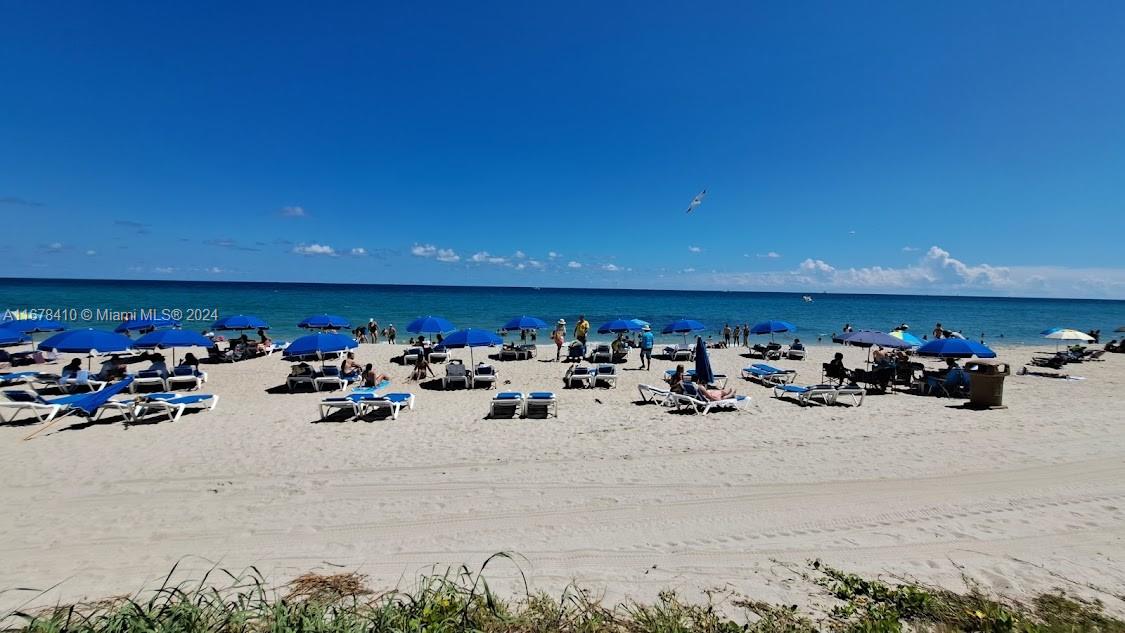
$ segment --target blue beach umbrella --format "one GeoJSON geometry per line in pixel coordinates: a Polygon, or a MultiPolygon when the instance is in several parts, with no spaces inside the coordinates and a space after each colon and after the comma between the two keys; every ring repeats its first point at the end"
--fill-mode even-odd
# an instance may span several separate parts
{"type": "Polygon", "coordinates": [[[343,317],[334,315],[324,314],[307,317],[298,323],[298,327],[304,329],[350,329],[351,326],[349,321],[343,317]]]}
{"type": "Polygon", "coordinates": [[[288,360],[315,357],[322,359],[328,354],[334,354],[358,347],[358,342],[353,337],[334,333],[321,332],[297,338],[285,348],[283,359],[288,360]]]}
{"type": "Polygon", "coordinates": [[[694,381],[705,385],[711,384],[714,380],[714,375],[711,366],[706,346],[701,336],[697,336],[696,350],[695,355],[695,372],[694,381]]]}
{"type": "Polygon", "coordinates": [[[429,316],[419,317],[407,325],[406,330],[409,332],[421,334],[432,334],[449,332],[456,329],[454,325],[447,319],[437,316],[429,316]]]}
{"type": "Polygon", "coordinates": [[[642,330],[645,324],[644,322],[636,319],[617,319],[606,323],[599,327],[597,332],[601,334],[629,332],[642,330]]]}
{"type": "Polygon", "coordinates": [[[689,333],[706,330],[706,326],[701,322],[697,320],[684,318],[674,321],[665,326],[662,330],[662,334],[670,334],[677,333],[683,335],[685,344],[689,333]]]}
{"type": "Polygon", "coordinates": [[[751,327],[750,332],[755,335],[766,334],[771,334],[771,342],[773,339],[773,334],[779,332],[789,332],[797,330],[796,326],[789,322],[778,320],[769,320],[758,323],[751,327]]]}
{"type": "Polygon", "coordinates": [[[966,358],[974,356],[981,358],[996,358],[996,353],[986,346],[971,340],[952,338],[933,339],[921,346],[916,353],[921,356],[930,356],[946,358],[966,358]]]}
{"type": "Polygon", "coordinates": [[[146,334],[135,341],[132,346],[137,349],[173,349],[173,364],[175,364],[175,348],[190,347],[198,347],[209,348],[214,344],[210,339],[194,331],[175,329],[159,329],[146,334]]]}
{"type": "Polygon", "coordinates": [[[503,340],[491,331],[475,328],[469,328],[454,332],[448,336],[444,338],[442,344],[448,348],[459,348],[468,347],[470,350],[470,356],[471,364],[473,364],[473,355],[472,348],[493,346],[502,344],[503,340]]]}
{"type": "Polygon", "coordinates": [[[526,330],[547,328],[548,324],[544,321],[538,318],[524,315],[525,316],[514,317],[503,325],[501,329],[505,331],[526,330]]]}
{"type": "Polygon", "coordinates": [[[65,331],[54,335],[39,343],[38,349],[42,351],[52,351],[58,353],[81,353],[93,355],[98,354],[122,352],[130,349],[133,343],[130,339],[120,334],[91,328],[65,331]]]}
{"type": "Polygon", "coordinates": [[[18,331],[4,328],[0,328],[0,346],[18,345],[30,342],[30,337],[29,337],[18,331]]]}
{"type": "Polygon", "coordinates": [[[0,322],[0,328],[11,329],[25,334],[29,334],[41,332],[56,332],[65,330],[66,326],[62,323],[58,321],[50,319],[18,319],[0,322]]]}
{"type": "Polygon", "coordinates": [[[126,334],[133,331],[150,331],[162,328],[178,327],[181,324],[179,320],[165,317],[159,317],[155,318],[141,318],[128,320],[123,322],[114,329],[115,333],[126,334]]]}
{"type": "Polygon", "coordinates": [[[212,328],[216,330],[236,330],[269,329],[269,325],[265,321],[258,317],[251,315],[234,315],[221,318],[213,323],[212,328]]]}

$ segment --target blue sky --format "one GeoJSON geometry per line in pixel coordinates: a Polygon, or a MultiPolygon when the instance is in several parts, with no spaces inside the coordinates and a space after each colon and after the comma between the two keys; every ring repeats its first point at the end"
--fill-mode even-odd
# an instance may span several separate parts
{"type": "Polygon", "coordinates": [[[1120,252],[1125,198],[1125,45],[1120,36],[1125,3],[1059,3],[716,3],[361,3],[324,8],[284,3],[26,3],[7,5],[0,47],[0,213],[9,226],[0,236],[9,276],[372,282],[1040,295],[1125,298],[1125,267],[1120,252]],[[704,187],[709,195],[693,214],[683,210],[704,187]]]}

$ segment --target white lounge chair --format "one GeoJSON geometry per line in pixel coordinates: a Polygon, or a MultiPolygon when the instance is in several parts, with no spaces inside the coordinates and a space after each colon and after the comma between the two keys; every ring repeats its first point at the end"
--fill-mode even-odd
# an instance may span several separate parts
{"type": "Polygon", "coordinates": [[[390,393],[385,395],[363,400],[360,402],[361,410],[361,415],[386,410],[390,415],[390,419],[397,420],[400,412],[404,408],[413,410],[415,398],[413,394],[405,393],[390,393]]]}
{"type": "Polygon", "coordinates": [[[142,370],[137,373],[130,387],[131,392],[136,392],[139,388],[156,387],[158,392],[163,392],[168,391],[165,374],[158,370],[142,370]]]}
{"type": "Polygon", "coordinates": [[[592,387],[597,375],[597,370],[593,367],[581,365],[573,365],[568,368],[563,378],[564,386],[568,388],[588,388],[592,387]]]}
{"type": "Polygon", "coordinates": [[[459,359],[451,359],[446,367],[446,373],[442,380],[443,384],[443,389],[449,390],[453,384],[461,384],[466,388],[470,388],[472,376],[469,371],[459,359]]]}
{"type": "Polygon", "coordinates": [[[81,388],[85,388],[89,391],[99,391],[105,387],[108,383],[98,379],[88,371],[84,370],[80,370],[73,376],[68,376],[60,378],[56,384],[63,391],[69,393],[73,393],[77,391],[81,388]]]}
{"type": "Polygon", "coordinates": [[[536,417],[541,417],[546,418],[551,416],[558,417],[558,402],[554,392],[531,392],[527,396],[524,402],[524,415],[529,418],[536,417]]]}
{"type": "Polygon", "coordinates": [[[33,380],[37,378],[40,372],[30,371],[25,371],[23,372],[13,372],[0,375],[0,387],[7,387],[33,380]]]}
{"type": "Polygon", "coordinates": [[[320,415],[320,419],[326,419],[334,410],[346,410],[351,412],[351,418],[356,418],[360,417],[363,411],[363,402],[381,397],[373,391],[354,391],[343,396],[335,396],[323,399],[319,405],[320,415]]]}
{"type": "Polygon", "coordinates": [[[412,347],[405,350],[403,354],[402,361],[404,366],[413,366],[418,360],[418,358],[424,355],[424,350],[419,347],[412,347]]]}
{"type": "Polygon", "coordinates": [[[168,390],[174,390],[185,386],[190,390],[199,389],[203,383],[207,382],[207,374],[191,366],[185,365],[180,365],[172,369],[172,374],[167,377],[166,382],[168,390]]]}
{"type": "Polygon", "coordinates": [[[517,417],[523,415],[525,397],[523,393],[505,391],[497,394],[492,398],[488,418],[505,417],[517,417]]]}
{"type": "Polygon", "coordinates": [[[854,385],[842,385],[837,387],[837,395],[834,401],[834,404],[838,403],[841,396],[847,396],[851,397],[854,406],[862,406],[866,393],[866,389],[853,384],[854,385]]]}
{"type": "Polygon", "coordinates": [[[796,370],[782,369],[761,363],[752,365],[741,369],[741,375],[744,379],[757,381],[764,385],[769,386],[779,384],[787,384],[792,383],[795,379],[797,374],[796,370]]]}
{"type": "Polygon", "coordinates": [[[299,375],[288,375],[286,382],[287,388],[291,393],[300,387],[307,386],[316,391],[315,380],[320,374],[314,370],[312,373],[299,375]]]}
{"type": "Polygon", "coordinates": [[[493,388],[496,386],[497,376],[496,370],[491,365],[484,363],[478,363],[472,374],[472,387],[475,388],[479,383],[483,384],[488,388],[493,388]]]}
{"type": "Polygon", "coordinates": [[[643,401],[656,403],[665,406],[672,406],[675,402],[672,396],[672,392],[666,387],[658,387],[646,384],[638,384],[638,390],[643,401]]]}
{"type": "Polygon", "coordinates": [[[787,358],[791,360],[805,360],[807,356],[807,351],[803,348],[794,349],[791,345],[786,354],[787,358]]]}
{"type": "Polygon", "coordinates": [[[747,408],[752,402],[751,396],[738,395],[720,400],[711,400],[696,391],[694,384],[690,382],[683,382],[685,392],[681,394],[672,394],[678,409],[685,405],[704,415],[708,414],[712,409],[729,408],[740,410],[747,408]]]}
{"type": "Polygon", "coordinates": [[[824,384],[818,385],[804,386],[789,384],[775,384],[773,392],[774,398],[780,398],[787,397],[795,399],[802,406],[807,406],[811,404],[818,404],[830,405],[834,403],[838,395],[837,388],[833,385],[824,384]],[[816,398],[822,402],[817,403],[816,398]]]}
{"type": "Polygon", "coordinates": [[[50,399],[45,399],[33,392],[9,390],[3,391],[3,399],[0,399],[0,422],[12,422],[22,411],[29,411],[42,423],[48,423],[59,417],[74,413],[90,417],[97,416],[100,408],[122,391],[127,389],[132,380],[131,376],[124,379],[96,392],[68,395],[50,399]],[[3,409],[12,411],[11,417],[5,418],[2,413],[3,409]]]}
{"type": "Polygon", "coordinates": [[[444,345],[438,344],[433,347],[428,356],[429,363],[445,363],[449,358],[449,354],[448,350],[444,345]]]}
{"type": "Polygon", "coordinates": [[[319,375],[314,378],[314,390],[319,391],[326,389],[343,389],[353,382],[359,380],[360,375],[345,376],[341,374],[339,367],[333,366],[325,366],[322,370],[319,375]]]}
{"type": "Polygon", "coordinates": [[[666,357],[670,360],[694,360],[694,345],[686,344],[678,344],[674,346],[666,346],[664,350],[666,357]]]}
{"type": "Polygon", "coordinates": [[[134,410],[136,419],[140,419],[149,413],[166,415],[170,421],[178,421],[185,411],[189,409],[198,410],[211,410],[215,408],[219,399],[219,395],[207,394],[191,394],[158,393],[147,395],[136,403],[134,410]]]}
{"type": "Polygon", "coordinates": [[[618,375],[616,366],[612,364],[601,364],[596,368],[596,372],[594,378],[594,384],[596,385],[600,383],[604,384],[608,387],[616,388],[618,375]]]}
{"type": "Polygon", "coordinates": [[[590,355],[589,359],[591,363],[610,363],[613,359],[613,353],[610,345],[606,344],[597,344],[590,355]]]}

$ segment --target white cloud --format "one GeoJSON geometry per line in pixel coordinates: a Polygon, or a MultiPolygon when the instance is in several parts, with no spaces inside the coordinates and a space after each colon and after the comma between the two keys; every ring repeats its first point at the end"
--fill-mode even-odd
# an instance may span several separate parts
{"type": "Polygon", "coordinates": [[[816,259],[805,259],[799,266],[799,270],[807,272],[832,273],[835,269],[831,266],[822,260],[816,259]]]}
{"type": "Polygon", "coordinates": [[[49,252],[55,253],[63,251],[66,247],[60,242],[54,242],[45,246],[45,249],[49,252]]]}
{"type": "Polygon", "coordinates": [[[910,253],[919,251],[919,249],[915,247],[909,246],[904,246],[901,250],[906,253],[910,253]]]}
{"type": "Polygon", "coordinates": [[[849,235],[855,235],[856,233],[856,231],[854,230],[850,230],[849,233],[849,235]]]}
{"type": "Polygon", "coordinates": [[[513,255],[513,258],[518,259],[524,259],[528,256],[521,250],[517,250],[513,255]]]}
{"type": "Polygon", "coordinates": [[[689,252],[696,253],[701,253],[703,249],[698,246],[692,245],[688,247],[689,252]]]}
{"type": "Polygon", "coordinates": [[[300,206],[285,206],[280,209],[280,214],[284,217],[304,217],[307,215],[305,209],[300,206]]]}
{"type": "Polygon", "coordinates": [[[365,248],[361,247],[355,247],[349,250],[349,254],[353,256],[365,256],[368,254],[365,248]]]}
{"type": "Polygon", "coordinates": [[[692,273],[696,272],[696,268],[686,268],[681,271],[683,273],[692,273]]]}
{"type": "Polygon", "coordinates": [[[336,256],[337,254],[336,250],[331,246],[317,243],[294,246],[293,251],[294,253],[307,256],[315,255],[336,256]]]}
{"type": "Polygon", "coordinates": [[[422,245],[416,244],[411,247],[411,254],[415,256],[429,258],[434,258],[442,262],[451,263],[460,261],[460,257],[456,252],[451,249],[439,248],[431,244],[426,244],[422,245]]]}
{"type": "Polygon", "coordinates": [[[476,253],[469,258],[470,261],[477,263],[487,263],[500,265],[508,262],[507,258],[492,255],[486,251],[482,251],[476,253]]]}
{"type": "Polygon", "coordinates": [[[773,251],[768,252],[763,254],[756,254],[756,257],[761,258],[773,259],[777,259],[782,256],[778,253],[773,251]]]}
{"type": "Polygon", "coordinates": [[[567,263],[567,267],[571,269],[579,269],[583,267],[583,266],[580,262],[574,261],[570,261],[567,263]]]}
{"type": "Polygon", "coordinates": [[[601,269],[606,271],[613,272],[617,272],[622,270],[622,268],[612,263],[608,263],[601,266],[601,269]]]}
{"type": "Polygon", "coordinates": [[[94,256],[98,253],[96,251],[91,249],[92,250],[88,250],[84,253],[88,256],[94,256]]]}
{"type": "Polygon", "coordinates": [[[544,264],[537,260],[531,259],[527,261],[527,265],[533,268],[540,269],[544,267],[544,264]]]}
{"type": "Polygon", "coordinates": [[[205,268],[205,272],[213,274],[219,274],[224,272],[224,270],[216,266],[205,268]]]}
{"type": "Polygon", "coordinates": [[[174,273],[176,269],[173,267],[155,267],[154,272],[161,274],[169,274],[174,273]]]}
{"type": "Polygon", "coordinates": [[[548,251],[548,259],[554,260],[561,256],[560,255],[560,254],[554,251],[550,251],[549,253],[548,251]]]}

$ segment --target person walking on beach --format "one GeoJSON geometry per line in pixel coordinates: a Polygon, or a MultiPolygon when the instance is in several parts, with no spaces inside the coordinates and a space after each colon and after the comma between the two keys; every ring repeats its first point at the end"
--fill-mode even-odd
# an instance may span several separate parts
{"type": "Polygon", "coordinates": [[[639,344],[641,365],[641,369],[651,370],[651,366],[652,352],[654,344],[654,336],[649,325],[645,324],[642,329],[639,344]]]}
{"type": "Polygon", "coordinates": [[[724,325],[722,332],[723,337],[725,346],[729,348],[731,341],[732,330],[729,323],[724,325]]]}
{"type": "Polygon", "coordinates": [[[387,340],[389,344],[395,344],[395,342],[397,331],[394,325],[390,324],[387,330],[387,340]]]}
{"type": "Polygon", "coordinates": [[[561,351],[565,343],[565,335],[566,323],[564,319],[559,319],[553,332],[552,333],[552,339],[556,345],[556,362],[560,361],[561,351]]]}
{"type": "Polygon", "coordinates": [[[378,343],[378,338],[379,326],[377,322],[374,318],[368,320],[369,321],[368,325],[369,339],[371,343],[378,343]]]}
{"type": "Polygon", "coordinates": [[[586,320],[584,315],[580,315],[574,329],[575,338],[581,343],[583,357],[586,353],[587,339],[587,335],[590,328],[590,323],[586,320]]]}

